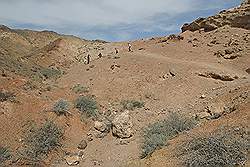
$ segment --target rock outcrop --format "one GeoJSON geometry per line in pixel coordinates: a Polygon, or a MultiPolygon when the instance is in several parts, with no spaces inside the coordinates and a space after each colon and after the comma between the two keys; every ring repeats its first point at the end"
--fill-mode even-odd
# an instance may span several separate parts
{"type": "Polygon", "coordinates": [[[250,1],[248,0],[246,0],[238,7],[227,10],[222,11],[218,14],[217,15],[206,18],[199,18],[193,22],[189,24],[190,23],[185,23],[182,27],[182,32],[184,32],[188,30],[191,31],[195,31],[197,30],[204,29],[205,32],[211,31],[223,26],[228,25],[232,27],[242,28],[250,30],[250,1]]]}

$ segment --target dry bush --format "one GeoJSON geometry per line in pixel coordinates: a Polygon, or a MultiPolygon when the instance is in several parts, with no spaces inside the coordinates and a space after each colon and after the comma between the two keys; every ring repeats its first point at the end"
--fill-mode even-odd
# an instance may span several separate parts
{"type": "Polygon", "coordinates": [[[4,162],[10,159],[11,158],[11,154],[8,148],[0,146],[0,166],[4,164],[4,162]]]}
{"type": "Polygon", "coordinates": [[[98,111],[98,106],[96,101],[90,97],[86,96],[81,96],[77,98],[75,102],[75,108],[77,108],[77,109],[88,117],[95,117],[97,115],[98,111]]]}
{"type": "Polygon", "coordinates": [[[61,99],[55,103],[53,107],[53,112],[55,112],[58,116],[62,115],[66,115],[68,113],[69,109],[69,103],[65,100],[61,99]]]}
{"type": "Polygon", "coordinates": [[[74,86],[70,89],[75,93],[78,94],[84,93],[88,93],[89,92],[89,88],[81,85],[82,84],[78,84],[74,86]]]}
{"type": "Polygon", "coordinates": [[[137,108],[141,108],[144,107],[145,103],[141,101],[133,100],[125,100],[121,102],[121,104],[123,108],[124,109],[129,110],[133,110],[137,108]]]}
{"type": "Polygon", "coordinates": [[[20,159],[21,159],[28,162],[32,164],[39,164],[40,161],[46,158],[51,151],[61,146],[61,142],[63,134],[63,131],[54,123],[50,121],[46,121],[40,128],[35,128],[31,129],[27,135],[24,140],[24,146],[19,152],[20,159]]]}
{"type": "Polygon", "coordinates": [[[242,165],[247,161],[247,157],[249,145],[248,142],[248,136],[246,130],[247,129],[235,127],[228,128],[230,127],[224,127],[206,135],[205,134],[193,137],[193,139],[183,144],[181,149],[181,154],[184,158],[183,165],[187,167],[230,167],[242,165]]]}
{"type": "Polygon", "coordinates": [[[167,140],[171,139],[180,133],[180,132],[192,129],[196,124],[196,122],[192,119],[185,117],[182,116],[176,113],[170,113],[170,115],[164,120],[160,121],[148,126],[144,131],[143,133],[144,141],[142,147],[142,151],[141,158],[144,158],[151,154],[157,149],[159,149],[166,145],[167,140]]]}

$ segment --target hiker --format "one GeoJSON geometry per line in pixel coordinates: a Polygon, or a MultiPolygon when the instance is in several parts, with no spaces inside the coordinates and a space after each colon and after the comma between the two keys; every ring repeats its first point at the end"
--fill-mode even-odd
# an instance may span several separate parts
{"type": "Polygon", "coordinates": [[[129,52],[133,51],[131,49],[132,46],[129,42],[128,44],[128,48],[129,52]]]}
{"type": "Polygon", "coordinates": [[[91,63],[90,62],[90,55],[88,53],[87,58],[87,64],[91,63]]]}
{"type": "Polygon", "coordinates": [[[119,52],[117,48],[115,48],[115,53],[118,54],[119,52]]]}

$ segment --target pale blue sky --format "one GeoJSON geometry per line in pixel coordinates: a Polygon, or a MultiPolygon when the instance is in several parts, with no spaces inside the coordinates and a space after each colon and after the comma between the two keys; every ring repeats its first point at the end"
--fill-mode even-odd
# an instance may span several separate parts
{"type": "Polygon", "coordinates": [[[118,41],[138,39],[156,36],[163,36],[172,33],[178,33],[182,24],[186,22],[190,22],[198,17],[203,17],[213,15],[221,10],[230,8],[239,5],[242,0],[0,0],[0,23],[11,27],[12,28],[22,28],[38,30],[51,30],[60,33],[75,35],[87,39],[101,39],[109,41],[118,41]]]}

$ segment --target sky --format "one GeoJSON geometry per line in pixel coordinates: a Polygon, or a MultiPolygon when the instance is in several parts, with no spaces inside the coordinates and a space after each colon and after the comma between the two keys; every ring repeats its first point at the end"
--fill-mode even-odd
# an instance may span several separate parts
{"type": "Polygon", "coordinates": [[[48,30],[65,34],[74,35],[86,39],[99,39],[109,41],[122,41],[139,39],[152,37],[155,36],[165,36],[171,34],[180,32],[180,28],[185,22],[190,22],[199,17],[204,17],[212,15],[222,10],[237,6],[241,3],[241,0],[0,0],[0,24],[2,24],[17,29],[48,30]]]}

